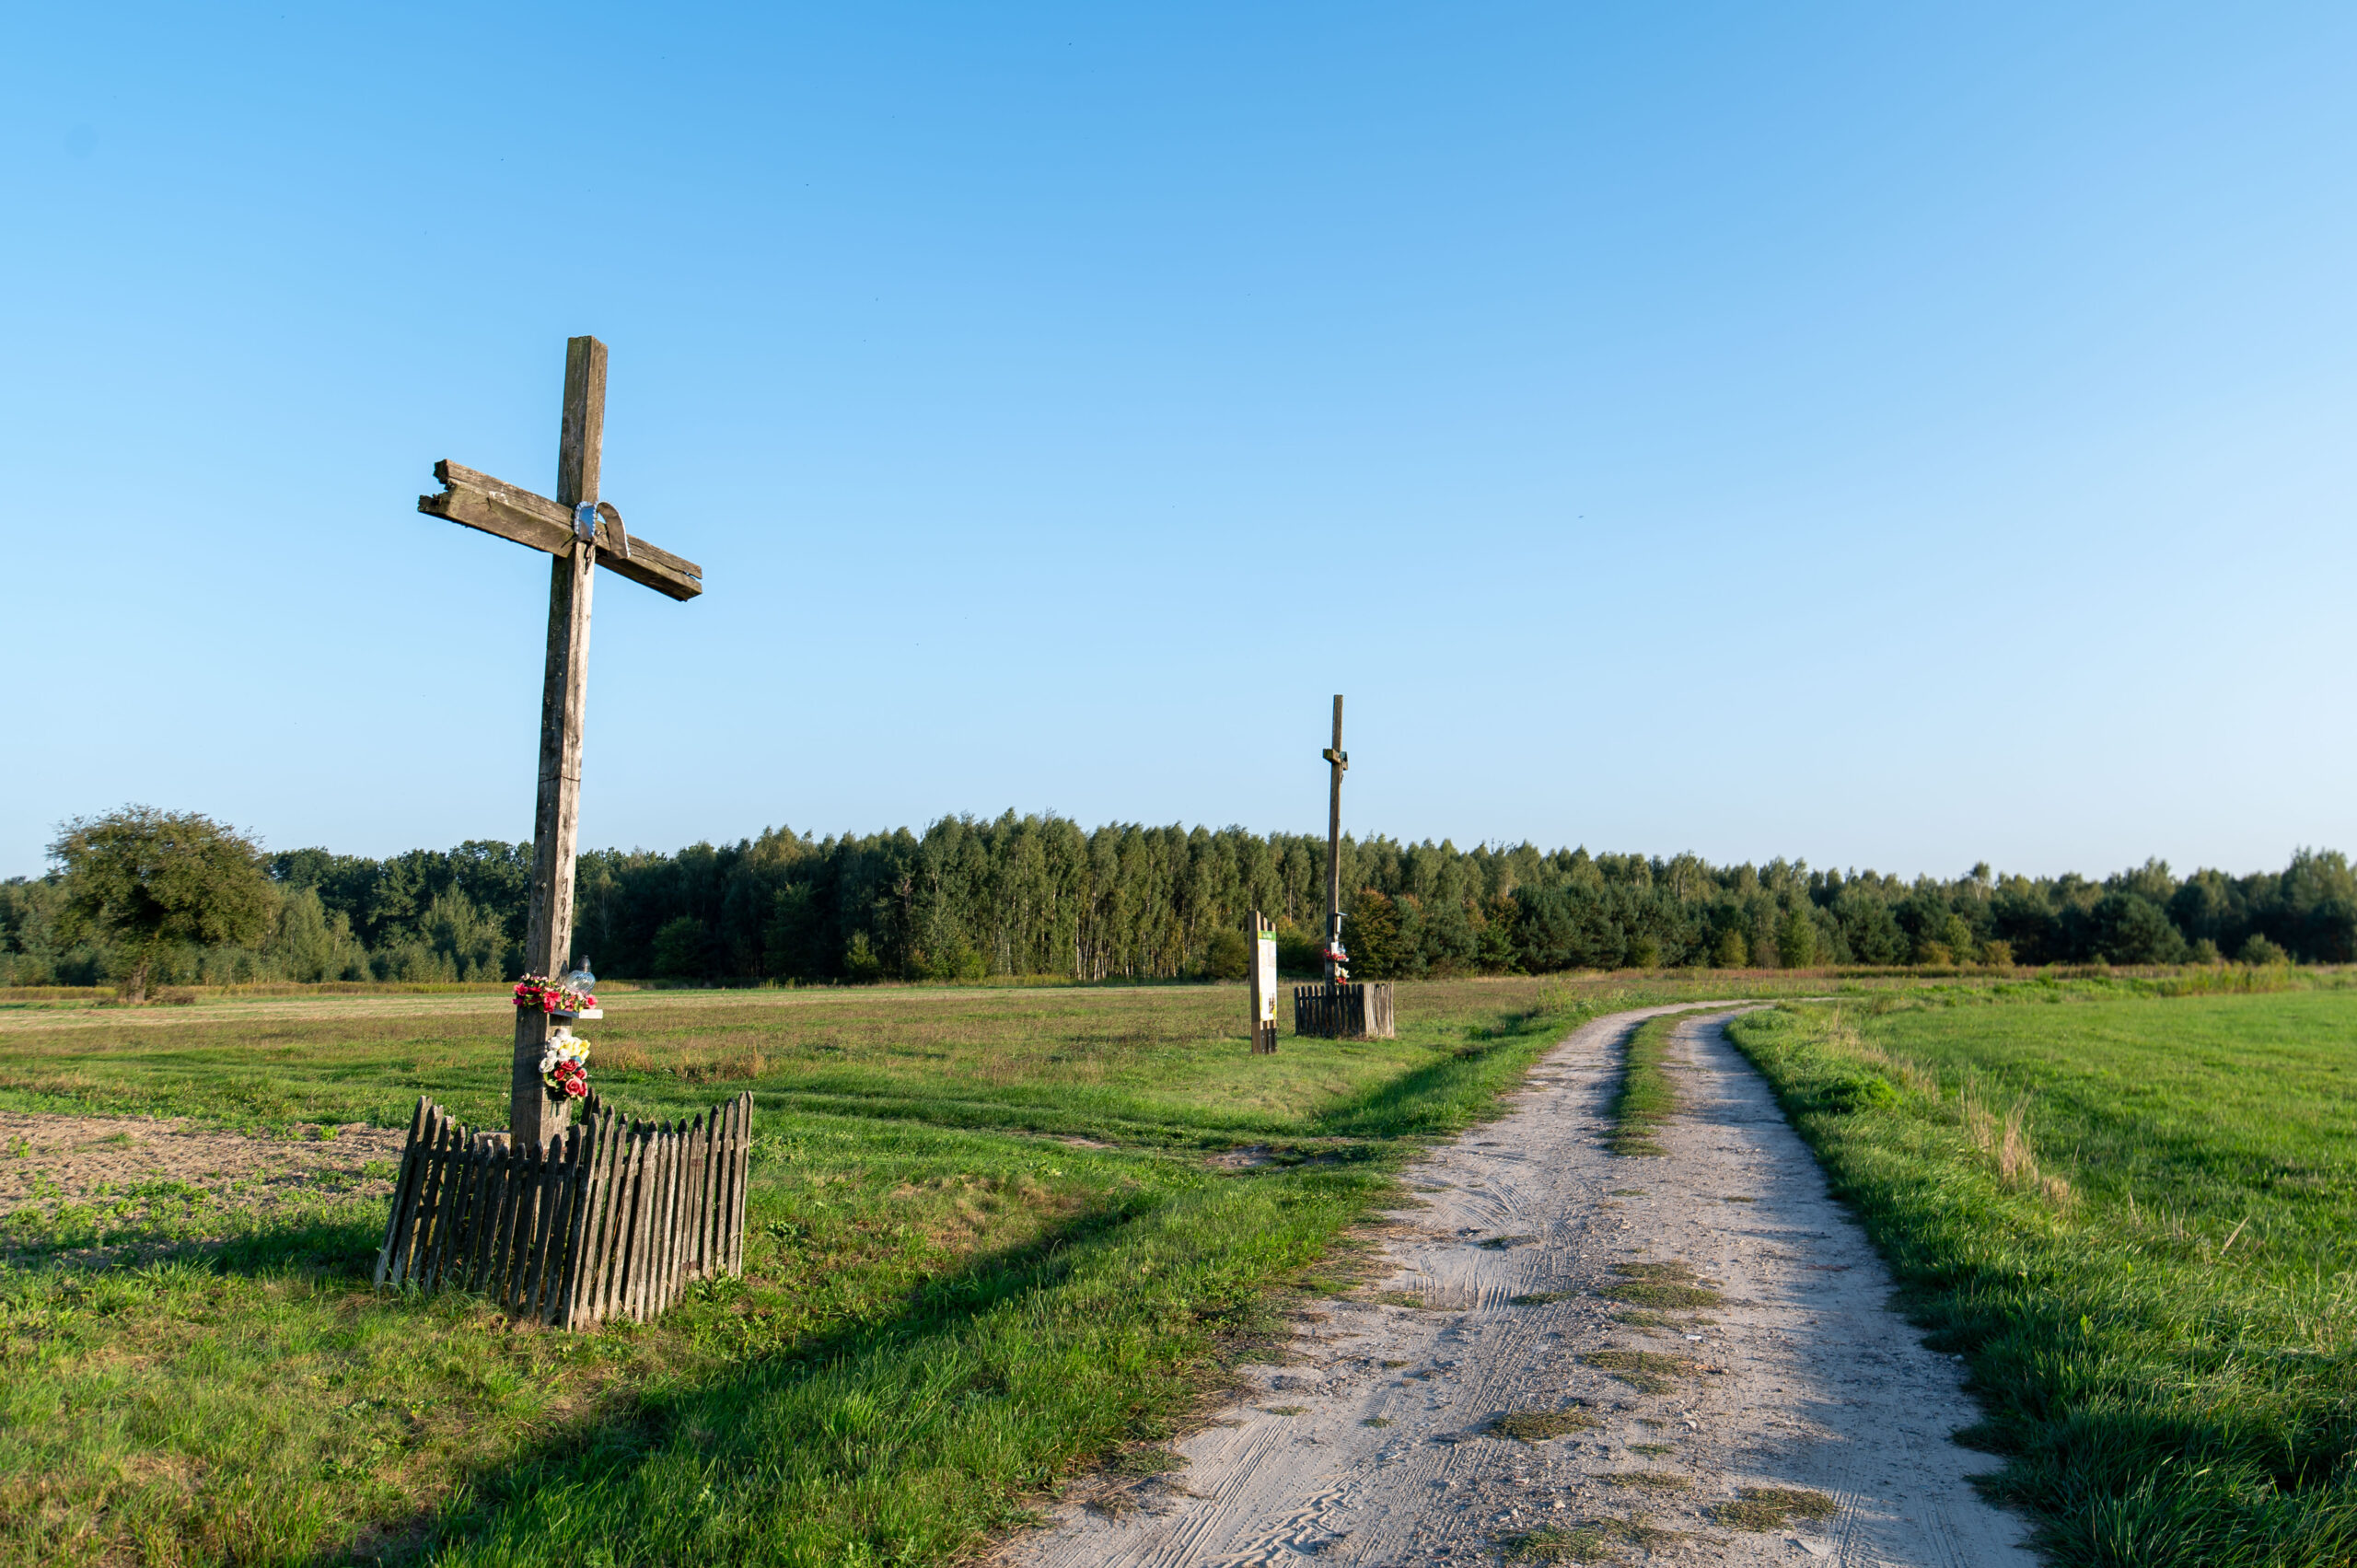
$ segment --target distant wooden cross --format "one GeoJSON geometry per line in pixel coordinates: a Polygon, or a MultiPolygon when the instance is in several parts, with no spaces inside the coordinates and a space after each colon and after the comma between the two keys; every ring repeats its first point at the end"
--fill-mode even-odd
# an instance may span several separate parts
{"type": "MultiPolygon", "coordinates": [[[[557,978],[566,969],[572,932],[586,664],[594,572],[598,564],[680,601],[702,592],[701,567],[627,534],[618,510],[598,499],[607,372],[607,347],[592,336],[568,339],[556,495],[553,501],[445,459],[434,467],[446,493],[419,497],[418,510],[548,552],[552,562],[529,912],[523,963],[527,971],[557,978]]],[[[517,1008],[511,1084],[510,1136],[518,1147],[538,1147],[564,1131],[570,1109],[544,1090],[540,1066],[551,1023],[546,1012],[517,1008]]]]}
{"type": "Polygon", "coordinates": [[[1343,696],[1336,693],[1333,700],[1332,744],[1321,753],[1330,768],[1327,942],[1324,957],[1326,978],[1329,982],[1348,980],[1346,953],[1342,944],[1341,871],[1339,854],[1341,794],[1343,775],[1349,765],[1348,755],[1342,749],[1343,696]]]}

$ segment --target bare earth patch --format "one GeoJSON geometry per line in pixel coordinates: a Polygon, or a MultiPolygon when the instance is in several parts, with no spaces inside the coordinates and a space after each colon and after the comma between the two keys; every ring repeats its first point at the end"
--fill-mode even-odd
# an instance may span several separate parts
{"type": "Polygon", "coordinates": [[[389,1195],[406,1132],[357,1124],[339,1127],[297,1126],[278,1137],[256,1137],[194,1125],[185,1121],[0,1111],[0,1219],[28,1208],[52,1214],[64,1206],[106,1205],[127,1225],[135,1225],[149,1202],[168,1202],[178,1214],[207,1207],[264,1212],[323,1196],[361,1197],[389,1195]]]}
{"type": "Polygon", "coordinates": [[[1434,1154],[1413,1186],[1425,1205],[1369,1237],[1392,1268],[1299,1329],[1281,1365],[1249,1369],[1258,1388],[1174,1448],[1189,1461],[1183,1482],[1148,1481],[1117,1518],[1069,1500],[994,1561],[1025,1568],[1203,1568],[1301,1561],[1358,1565],[1687,1561],[1763,1566],[1823,1560],[1899,1568],[2034,1568],[2021,1521],[1982,1501],[1968,1481],[1998,1462],[1950,1441],[1979,1414],[1961,1391],[1957,1367],[1886,1308],[1890,1279],[1759,1078],[1723,1038],[1724,1014],[1679,1024],[1666,1059],[1686,1103],[1655,1131],[1662,1153],[1635,1161],[1608,1152],[1603,1121],[1626,1036],[1647,1012],[1596,1020],[1539,1063],[1510,1114],[1434,1154]],[[1280,1393],[1299,1415],[1264,1415],[1280,1393]]]}

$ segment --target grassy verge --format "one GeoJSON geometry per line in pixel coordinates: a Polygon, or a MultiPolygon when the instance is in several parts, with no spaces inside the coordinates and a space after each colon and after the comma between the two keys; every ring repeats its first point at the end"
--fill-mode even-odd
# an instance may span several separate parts
{"type": "Polygon", "coordinates": [[[1968,1438],[2009,1458],[1996,1490],[2039,1518],[2043,1549],[2061,1564],[2342,1565],[2357,1559],[2357,1296],[2350,1242],[2357,1165],[2357,998],[2343,991],[2161,998],[2090,993],[2075,1000],[2028,985],[2008,992],[1936,993],[1865,1007],[1807,1006],[1751,1015],[1730,1026],[1898,1273],[1907,1305],[1941,1347],[1967,1355],[1987,1418],[1968,1438]]]}
{"type": "MultiPolygon", "coordinates": [[[[86,1254],[97,1219],[70,1203],[19,1209],[0,1241],[0,1562],[679,1562],[915,1565],[950,1561],[1018,1517],[1062,1472],[1120,1457],[1181,1424],[1230,1363],[1278,1330],[1289,1297],[1333,1283],[1346,1228],[1385,1196],[1400,1158],[1479,1118],[1566,1030],[1604,1011],[1699,993],[1705,981],[1632,988],[1528,981],[1403,986],[1399,1041],[1285,1041],[1276,1058],[1247,1054],[1237,990],[639,993],[598,1029],[593,1062],[617,1101],[666,1116],[749,1086],[759,1105],[746,1279],[702,1289],[659,1323],[569,1337],[517,1328],[465,1299],[379,1299],[366,1288],[383,1208],[327,1191],[266,1216],[105,1215],[111,1262],[86,1254]],[[1242,1144],[1260,1152],[1241,1169],[1205,1157],[1242,1144]]],[[[0,1102],[16,1108],[180,1115],[265,1134],[303,1122],[401,1123],[419,1091],[471,1118],[498,1119],[507,1013],[498,997],[228,1001],[153,1012],[29,1012],[0,1022],[0,1102]]]]}
{"type": "Polygon", "coordinates": [[[1665,1152],[1653,1134],[1677,1110],[1680,1102],[1678,1088],[1666,1065],[1671,1032],[1679,1016],[1673,1015],[1648,1020],[1632,1031],[1626,1045],[1621,1074],[1607,1111],[1610,1125],[1607,1142],[1614,1154],[1625,1156],[1660,1156],[1665,1152]]]}

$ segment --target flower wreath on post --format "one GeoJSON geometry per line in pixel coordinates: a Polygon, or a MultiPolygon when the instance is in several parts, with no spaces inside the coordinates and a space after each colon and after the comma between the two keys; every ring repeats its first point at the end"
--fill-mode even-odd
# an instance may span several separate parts
{"type": "MultiPolygon", "coordinates": [[[[541,1078],[552,1098],[563,1100],[583,1098],[588,1092],[586,1063],[589,1042],[575,1038],[568,1028],[560,1025],[551,1031],[540,1065],[541,1078]]],[[[527,974],[516,984],[513,994],[515,1005],[520,1010],[539,1010],[553,1016],[571,1017],[593,1011],[598,1005],[596,997],[562,981],[540,974],[527,974]]]]}
{"type": "Polygon", "coordinates": [[[552,1097],[558,1099],[577,1099],[585,1097],[588,1090],[586,1062],[590,1043],[571,1036],[570,1031],[560,1028],[549,1040],[540,1062],[541,1078],[552,1097]]]}
{"type": "Polygon", "coordinates": [[[544,975],[526,974],[514,988],[514,1004],[519,1009],[542,1011],[552,1015],[576,1016],[596,1008],[598,1005],[594,995],[544,975]]]}

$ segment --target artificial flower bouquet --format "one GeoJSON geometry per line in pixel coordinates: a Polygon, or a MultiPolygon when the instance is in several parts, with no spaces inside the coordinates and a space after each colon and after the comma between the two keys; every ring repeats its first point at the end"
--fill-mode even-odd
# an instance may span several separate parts
{"type": "Polygon", "coordinates": [[[577,1016],[598,1008],[597,999],[593,994],[573,987],[562,980],[555,980],[544,975],[528,974],[514,987],[514,1004],[519,1009],[542,1011],[547,1013],[577,1016]]]}
{"type": "Polygon", "coordinates": [[[589,1043],[561,1031],[548,1041],[540,1064],[542,1081],[553,1098],[564,1100],[583,1098],[588,1092],[586,1063],[589,1043]]]}

